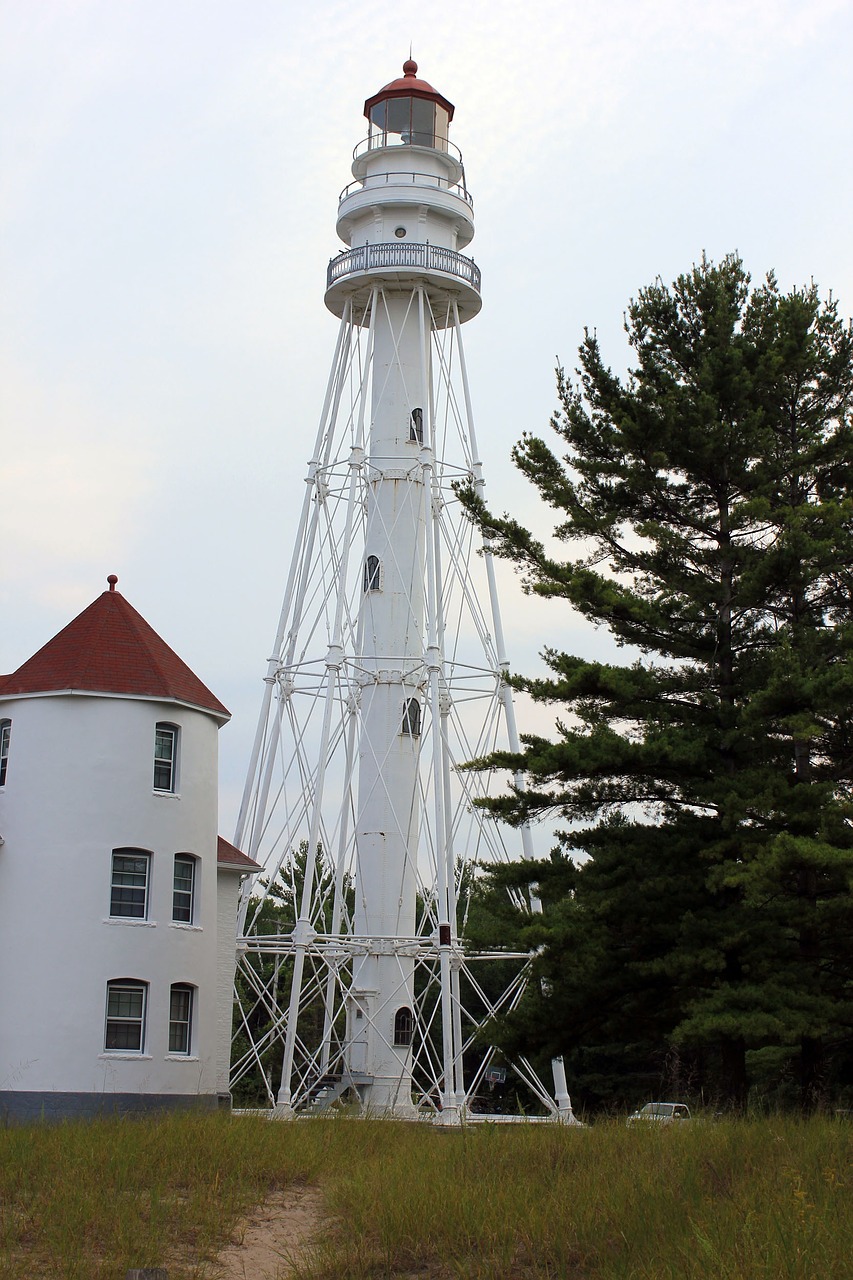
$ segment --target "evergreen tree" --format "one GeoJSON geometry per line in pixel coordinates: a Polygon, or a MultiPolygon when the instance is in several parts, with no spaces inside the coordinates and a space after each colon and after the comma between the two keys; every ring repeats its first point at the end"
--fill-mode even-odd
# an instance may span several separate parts
{"type": "MultiPolygon", "coordinates": [[[[560,408],[551,423],[567,452],[561,458],[540,438],[527,434],[513,452],[516,463],[559,517],[553,539],[576,550],[564,560],[515,520],[494,517],[470,489],[463,497],[496,552],[516,562],[531,593],[568,599],[582,614],[643,655],[630,666],[590,662],[551,648],[545,652],[549,678],[513,678],[533,699],[563,708],[555,740],[526,736],[522,755],[498,754],[474,766],[521,768],[528,784],[490,803],[497,814],[517,823],[555,810],[571,821],[561,839],[563,855],[583,851],[590,859],[571,864],[571,890],[534,929],[549,930],[541,967],[549,973],[555,1006],[566,1003],[562,1050],[570,1057],[588,1043],[645,1044],[640,1058],[664,1060],[673,1045],[703,1063],[704,1084],[738,1107],[747,1100],[747,1053],[775,1051],[779,1068],[796,1059],[803,1103],[819,1101],[832,1078],[839,1087],[851,1045],[851,783],[853,776],[849,715],[853,694],[851,574],[853,563],[853,333],[813,286],[782,296],[772,275],[754,291],[739,259],[731,255],[718,265],[704,260],[668,288],[658,281],[630,303],[625,326],[636,364],[625,381],[606,367],[595,335],[584,336],[577,386],[558,369],[560,408]]],[[[523,879],[552,874],[554,862],[517,871],[523,879]]]]}

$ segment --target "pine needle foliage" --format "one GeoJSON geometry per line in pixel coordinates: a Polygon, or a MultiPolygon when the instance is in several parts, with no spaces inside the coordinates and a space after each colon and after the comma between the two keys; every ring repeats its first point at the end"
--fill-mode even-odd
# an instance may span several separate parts
{"type": "Polygon", "coordinates": [[[506,769],[525,780],[488,804],[496,815],[517,824],[554,812],[568,820],[550,862],[510,870],[495,880],[551,885],[552,909],[541,922],[516,921],[519,937],[535,936],[551,1003],[536,993],[504,1031],[508,1045],[564,1052],[578,1068],[585,1054],[605,1079],[626,1071],[664,1078],[666,1061],[689,1062],[695,1085],[736,1107],[745,1105],[750,1084],[783,1092],[797,1082],[799,1104],[812,1107],[853,1087],[853,904],[853,739],[850,726],[853,680],[853,331],[813,283],[784,295],[772,274],[755,288],[740,259],[732,254],[717,265],[705,258],[668,287],[659,280],[632,300],[624,320],[634,368],[622,379],[607,366],[595,334],[585,333],[576,380],[557,369],[556,446],[530,433],[515,447],[513,460],[557,518],[548,539],[486,508],[475,488],[461,495],[494,551],[517,565],[528,593],[564,600],[639,656],[624,664],[589,661],[553,647],[544,650],[547,677],[511,676],[514,686],[558,711],[554,737],[525,736],[521,754],[499,753],[470,766],[506,769]]]}

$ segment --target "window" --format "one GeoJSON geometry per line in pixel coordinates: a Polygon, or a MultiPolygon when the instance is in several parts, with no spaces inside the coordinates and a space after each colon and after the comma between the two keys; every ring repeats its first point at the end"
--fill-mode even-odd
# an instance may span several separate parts
{"type": "Polygon", "coordinates": [[[191,1029],[194,987],[184,984],[172,984],[170,991],[169,1053],[180,1054],[189,1054],[191,1050],[191,1029]]]}
{"type": "Polygon", "coordinates": [[[411,410],[411,417],[409,439],[423,445],[423,410],[419,406],[411,410]]]}
{"type": "Polygon", "coordinates": [[[185,854],[176,854],[174,862],[172,921],[192,924],[194,915],[195,870],[196,860],[193,856],[185,854]]]}
{"type": "Polygon", "coordinates": [[[413,1035],[413,1017],[411,1008],[403,1006],[396,1012],[394,1024],[394,1045],[398,1047],[411,1046],[413,1035]]]}
{"type": "Polygon", "coordinates": [[[150,860],[150,854],[142,850],[125,848],[112,851],[112,864],[110,916],[141,919],[147,919],[147,906],[150,860]]]}
{"type": "Polygon", "coordinates": [[[378,557],[374,555],[367,555],[364,568],[363,589],[366,592],[380,590],[380,561],[378,557]]]}
{"type": "Polygon", "coordinates": [[[421,710],[418,698],[414,697],[404,701],[401,730],[401,734],[413,737],[419,737],[421,729],[421,710]]]}
{"type": "Polygon", "coordinates": [[[0,720],[0,786],[5,785],[6,780],[11,731],[11,719],[0,720]]]}
{"type": "Polygon", "coordinates": [[[147,984],[133,979],[118,979],[107,982],[105,1051],[142,1052],[144,1047],[147,994],[147,984]]]}
{"type": "Polygon", "coordinates": [[[173,725],[157,723],[155,735],[154,766],[153,788],[158,791],[171,792],[176,791],[178,729],[173,725]]]}

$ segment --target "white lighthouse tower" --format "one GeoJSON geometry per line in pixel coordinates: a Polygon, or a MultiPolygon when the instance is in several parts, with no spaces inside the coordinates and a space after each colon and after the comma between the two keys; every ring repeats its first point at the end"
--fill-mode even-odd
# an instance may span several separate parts
{"type": "Polygon", "coordinates": [[[481,1025],[522,998],[528,956],[477,952],[465,943],[468,894],[477,863],[532,853],[526,831],[515,851],[503,842],[516,839],[475,807],[489,779],[457,767],[497,747],[518,747],[491,558],[478,548],[453,486],[482,483],[460,328],[481,310],[480,271],[464,251],[474,236],[473,207],[460,154],[448,137],[455,108],[406,61],[402,75],[364,103],[369,134],[355,147],[351,182],[340,195],[336,231],[347,247],[329,264],[325,301],[341,325],[308,476],[307,488],[235,842],[268,868],[267,896],[242,904],[240,997],[232,1084],[258,1071],[270,1103],[282,1113],[328,1105],[344,1095],[373,1112],[406,1116],[431,1112],[454,1124],[512,1067],[545,1115],[572,1116],[561,1065],[556,1063],[555,1102],[527,1062],[496,1066],[493,1051],[473,1046],[481,1025]]]}

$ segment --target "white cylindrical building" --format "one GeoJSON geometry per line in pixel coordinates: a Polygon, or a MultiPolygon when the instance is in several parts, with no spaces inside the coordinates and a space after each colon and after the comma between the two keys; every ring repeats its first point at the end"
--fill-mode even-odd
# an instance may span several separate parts
{"type": "Polygon", "coordinates": [[[109,589],[12,675],[0,678],[3,760],[0,785],[0,1113],[15,1118],[67,1116],[173,1105],[216,1106],[227,1089],[236,876],[253,868],[217,837],[218,731],[229,715],[221,703],[125,600],[111,575],[109,589]],[[223,900],[230,898],[233,909],[227,933],[217,928],[223,900]]]}

